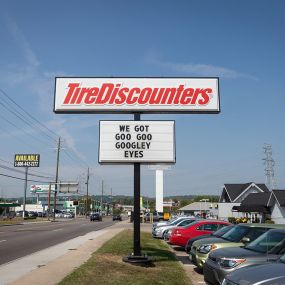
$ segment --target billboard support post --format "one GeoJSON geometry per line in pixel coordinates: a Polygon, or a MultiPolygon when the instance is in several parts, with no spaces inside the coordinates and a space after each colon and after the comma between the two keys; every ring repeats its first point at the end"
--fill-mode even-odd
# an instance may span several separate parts
{"type": "MultiPolygon", "coordinates": [[[[139,256],[141,255],[140,242],[140,163],[134,163],[134,252],[133,252],[135,256],[139,256]]],[[[140,121],[140,113],[135,113],[134,116],[134,121],[140,121]]]]}
{"type": "MultiPolygon", "coordinates": [[[[134,229],[133,240],[133,252],[130,256],[123,257],[123,261],[126,262],[134,264],[144,264],[146,265],[151,263],[153,259],[151,259],[146,256],[141,254],[140,233],[140,163],[134,163],[134,208],[133,225],[134,229]]],[[[136,112],[135,114],[134,112],[134,121],[140,121],[140,113],[136,112]]]]}
{"type": "Polygon", "coordinates": [[[28,167],[25,167],[25,182],[24,191],[23,206],[23,220],[25,217],[26,201],[26,197],[27,185],[28,171],[28,167]]]}

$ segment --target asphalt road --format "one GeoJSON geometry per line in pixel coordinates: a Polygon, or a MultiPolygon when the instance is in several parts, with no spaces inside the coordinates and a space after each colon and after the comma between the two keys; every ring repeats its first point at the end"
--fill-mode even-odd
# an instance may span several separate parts
{"type": "Polygon", "coordinates": [[[83,218],[61,221],[53,222],[37,223],[35,224],[31,223],[23,225],[4,226],[0,226],[0,265],[35,252],[57,244],[93,231],[99,230],[116,223],[112,221],[111,217],[104,217],[102,222],[95,221],[90,223],[89,219],[83,218]]]}

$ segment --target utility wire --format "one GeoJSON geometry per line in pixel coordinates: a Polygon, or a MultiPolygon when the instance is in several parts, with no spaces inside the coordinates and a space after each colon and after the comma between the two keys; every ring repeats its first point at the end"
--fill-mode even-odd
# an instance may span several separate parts
{"type": "Polygon", "coordinates": [[[52,140],[53,142],[54,140],[54,138],[49,135],[41,129],[35,124],[28,121],[29,120],[24,120],[24,118],[22,117],[16,112],[12,110],[7,106],[6,106],[2,103],[0,103],[1,107],[7,110],[16,117],[22,122],[23,122],[29,126],[34,129],[35,127],[41,131],[47,138],[52,140]]]}
{"type": "MultiPolygon", "coordinates": [[[[23,129],[22,129],[18,126],[10,121],[3,116],[1,114],[0,117],[11,125],[13,126],[22,132],[26,134],[25,135],[29,136],[30,137],[31,137],[39,142],[44,144],[47,145],[45,141],[43,141],[40,139],[36,137],[31,134],[30,134],[23,129]]],[[[48,146],[50,146],[49,144],[48,146]]]]}
{"type": "MultiPolygon", "coordinates": [[[[34,171],[34,173],[38,173],[44,175],[49,175],[47,176],[42,176],[45,178],[54,178],[54,175],[53,175],[49,173],[42,172],[34,170],[30,170],[29,168],[29,175],[31,175],[34,171]]],[[[14,166],[14,163],[4,160],[0,158],[0,162],[1,161],[14,166]]]]}
{"type": "MultiPolygon", "coordinates": [[[[11,171],[23,174],[25,174],[25,172],[18,169],[16,169],[6,166],[0,164],[0,168],[11,171]]],[[[52,179],[54,177],[51,177],[39,175],[29,173],[29,176],[37,177],[42,178],[52,179]]]]}
{"type": "Polygon", "coordinates": [[[0,92],[5,96],[12,102],[27,115],[35,121],[44,128],[51,133],[57,137],[59,137],[59,135],[46,126],[25,110],[18,104],[5,92],[0,88],[0,92]]]}
{"type": "MultiPolygon", "coordinates": [[[[0,176],[2,176],[14,179],[22,180],[26,180],[25,178],[21,178],[9,175],[8,175],[1,173],[0,172],[0,176]]],[[[27,181],[34,182],[45,183],[49,183],[52,181],[42,181],[27,179],[27,181]]]]}

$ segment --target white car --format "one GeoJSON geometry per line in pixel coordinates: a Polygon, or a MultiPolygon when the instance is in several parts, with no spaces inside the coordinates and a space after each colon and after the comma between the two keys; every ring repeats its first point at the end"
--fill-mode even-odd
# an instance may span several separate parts
{"type": "Polygon", "coordinates": [[[194,222],[198,220],[194,218],[185,218],[183,219],[177,220],[175,221],[171,224],[155,228],[152,233],[153,237],[156,237],[163,238],[165,233],[169,230],[177,226],[185,226],[189,225],[194,222]]]}

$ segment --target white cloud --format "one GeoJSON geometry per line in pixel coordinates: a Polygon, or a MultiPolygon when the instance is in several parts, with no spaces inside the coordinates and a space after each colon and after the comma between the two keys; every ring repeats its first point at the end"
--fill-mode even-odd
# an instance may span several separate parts
{"type": "MultiPolygon", "coordinates": [[[[21,52],[26,63],[21,65],[13,63],[6,68],[2,67],[0,71],[0,80],[1,86],[17,87],[23,93],[19,93],[22,97],[25,91],[26,92],[34,95],[35,101],[38,105],[36,110],[43,116],[41,117],[51,116],[53,108],[54,77],[59,74],[62,76],[67,74],[61,71],[59,72],[42,71],[40,68],[40,62],[31,47],[24,34],[15,21],[12,18],[5,16],[4,21],[8,31],[15,41],[17,46],[21,52]]],[[[41,122],[46,125],[56,133],[60,134],[65,140],[64,142],[66,147],[74,153],[81,160],[86,161],[86,157],[77,149],[75,140],[74,138],[65,125],[65,120],[63,120],[59,117],[52,116],[54,118],[48,122],[41,122]]],[[[35,130],[31,130],[31,132],[35,132],[35,130]]]]}
{"type": "Polygon", "coordinates": [[[4,19],[4,21],[8,30],[13,37],[20,49],[23,53],[24,57],[30,66],[35,67],[39,66],[40,63],[37,58],[30,46],[23,33],[13,19],[7,16],[4,19]]]}
{"type": "Polygon", "coordinates": [[[145,56],[145,61],[149,64],[155,65],[173,71],[190,75],[201,76],[215,76],[225,78],[233,79],[244,78],[254,80],[258,80],[258,78],[249,74],[244,73],[231,69],[219,66],[215,66],[206,64],[196,63],[176,63],[167,61],[163,61],[158,58],[154,53],[150,53],[145,56]]]}

